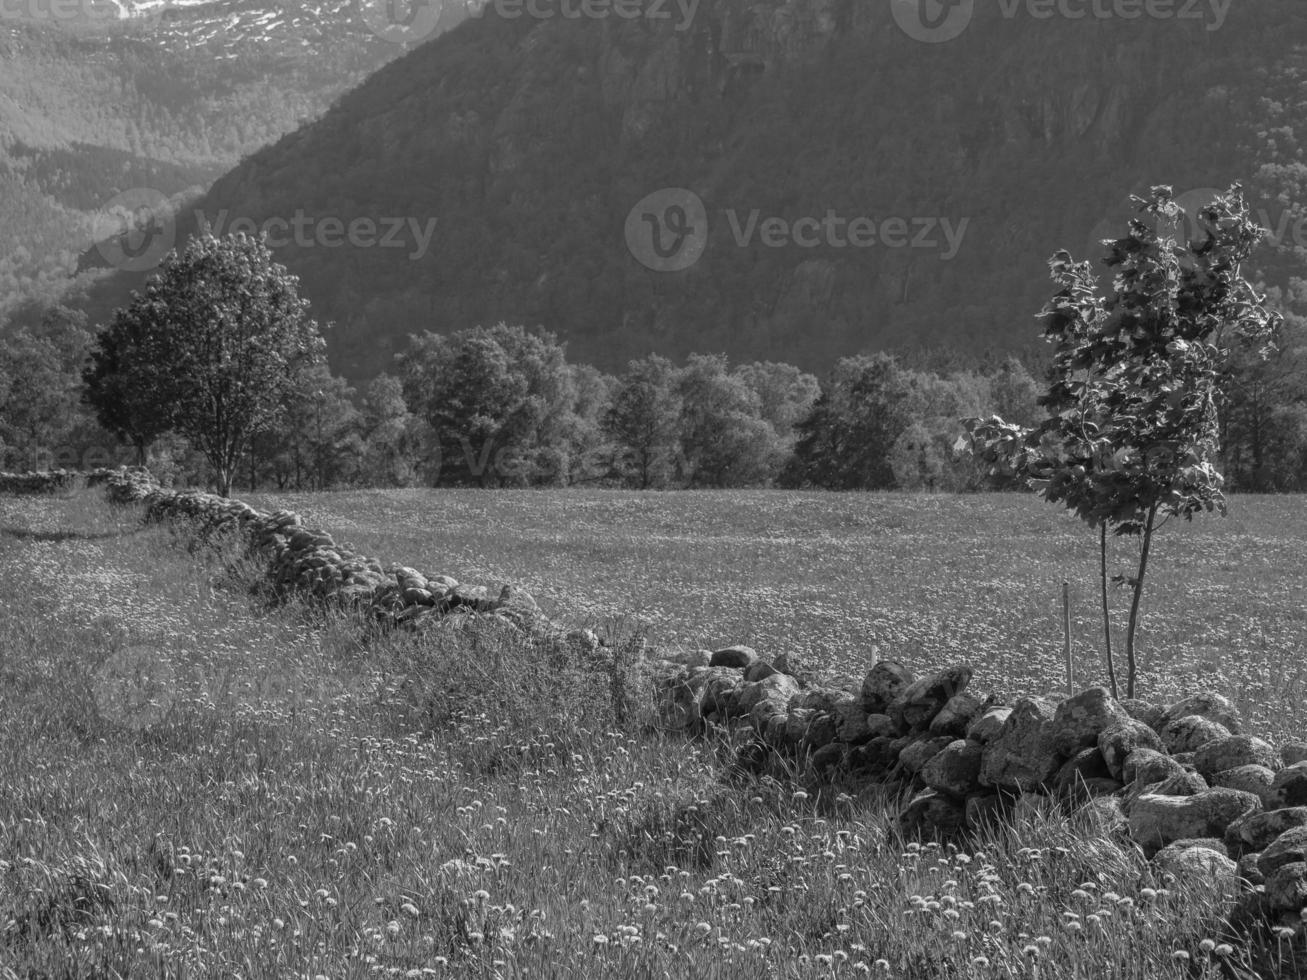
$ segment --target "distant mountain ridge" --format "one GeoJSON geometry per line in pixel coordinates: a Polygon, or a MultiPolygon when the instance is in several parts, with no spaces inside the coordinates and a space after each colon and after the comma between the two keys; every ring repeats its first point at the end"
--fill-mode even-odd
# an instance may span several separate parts
{"type": "MultiPolygon", "coordinates": [[[[337,323],[330,342],[333,367],[355,380],[385,369],[409,332],[505,321],[548,327],[569,340],[573,357],[613,368],[641,352],[719,351],[820,369],[857,350],[907,345],[948,346],[965,353],[1030,346],[1038,332],[1033,318],[1049,293],[1045,262],[1058,247],[1089,258],[1094,237],[1124,231],[1129,195],[1171,181],[1179,192],[1247,179],[1255,207],[1300,217],[1306,164],[1296,129],[1307,126],[1307,10],[1299,0],[1251,0],[1214,20],[1047,19],[1019,2],[975,6],[964,32],[941,44],[915,39],[900,0],[702,0],[688,24],[671,18],[502,16],[501,4],[379,70],[317,120],[258,152],[221,178],[196,206],[203,213],[247,217],[257,227],[298,214],[343,223],[388,218],[437,223],[426,251],[288,242],[276,255],[300,275],[318,316],[337,323]]],[[[1261,258],[1269,276],[1302,275],[1307,242],[1283,241],[1261,258]]],[[[110,278],[89,302],[103,316],[141,277],[110,278]]],[[[182,238],[195,223],[182,215],[182,238]]]]}

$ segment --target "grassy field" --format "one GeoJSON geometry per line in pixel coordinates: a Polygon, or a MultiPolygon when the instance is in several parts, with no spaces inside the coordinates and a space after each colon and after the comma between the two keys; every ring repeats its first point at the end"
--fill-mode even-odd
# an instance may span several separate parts
{"type": "MultiPolygon", "coordinates": [[[[962,850],[904,843],[891,832],[893,805],[871,787],[832,789],[734,774],[727,745],[666,735],[616,711],[610,680],[579,663],[543,664],[536,651],[493,631],[451,626],[414,638],[370,636],[357,622],[268,603],[255,570],[234,551],[193,550],[183,536],[83,494],[52,500],[0,500],[0,978],[342,977],[557,978],[981,977],[1080,978],[1307,977],[1307,947],[1288,930],[1228,935],[1209,888],[1158,877],[1138,851],[1087,820],[1069,822],[1036,805],[962,850]]],[[[857,665],[870,642],[924,663],[966,658],[981,667],[980,683],[998,688],[1057,678],[1054,600],[1065,569],[1088,607],[1090,546],[1078,529],[1030,500],[874,496],[399,493],[281,499],[370,553],[470,579],[522,581],[561,616],[598,622],[633,607],[663,642],[753,641],[764,652],[800,651],[829,666],[857,665]]],[[[1282,669],[1302,606],[1292,554],[1302,552],[1294,499],[1253,502],[1226,524],[1199,525],[1163,539],[1167,566],[1149,608],[1150,685],[1167,663],[1208,665],[1173,682],[1176,689],[1282,669]]],[[[1282,696],[1279,682],[1262,690],[1261,716],[1272,717],[1282,696]]],[[[1082,608],[1082,645],[1092,648],[1091,612],[1082,608]]]]}
{"type": "MultiPolygon", "coordinates": [[[[747,642],[766,657],[785,652],[838,676],[861,679],[870,646],[920,668],[965,660],[977,669],[976,685],[1008,694],[1065,689],[1060,584],[1070,582],[1077,686],[1106,683],[1098,587],[1098,536],[1060,509],[1023,495],[952,496],[749,492],[703,493],[401,491],[251,497],[265,508],[288,507],[368,554],[476,583],[512,582],[529,588],[546,609],[561,618],[598,623],[633,616],[657,642],[709,647],[747,642]]],[[[1235,498],[1229,516],[1167,526],[1158,537],[1140,628],[1142,696],[1168,702],[1199,687],[1215,686],[1235,698],[1259,732],[1307,735],[1307,498],[1283,496],[1235,498]]],[[[1128,594],[1114,589],[1118,654],[1123,652],[1128,594]]],[[[1133,572],[1134,541],[1117,541],[1115,572],[1133,572]]]]}

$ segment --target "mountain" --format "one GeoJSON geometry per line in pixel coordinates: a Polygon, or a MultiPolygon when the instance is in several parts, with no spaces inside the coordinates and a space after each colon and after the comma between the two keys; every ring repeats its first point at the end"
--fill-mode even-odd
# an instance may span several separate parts
{"type": "MultiPolygon", "coordinates": [[[[320,115],[335,98],[405,50],[404,37],[390,39],[354,0],[203,0],[187,4],[133,3],[128,0],[89,0],[81,5],[0,4],[0,313],[23,298],[53,296],[77,267],[77,255],[93,243],[104,206],[122,193],[145,187],[165,197],[193,197],[250,153],[320,115]],[[67,9],[72,19],[54,19],[55,9],[67,9]]],[[[443,31],[466,15],[462,8],[450,7],[428,33],[443,31]]]]}
{"type": "MultiPolygon", "coordinates": [[[[511,0],[492,0],[481,15],[386,65],[312,122],[245,159],[175,220],[181,239],[203,221],[248,219],[248,229],[302,219],[306,234],[282,237],[276,255],[299,275],[319,317],[336,322],[329,345],[334,369],[356,380],[383,370],[408,333],[506,321],[553,329],[570,342],[572,357],[612,368],[643,352],[723,351],[736,357],[779,359],[818,371],[855,350],[905,346],[948,347],[964,355],[1031,346],[1038,331],[1033,318],[1050,292],[1046,261],[1060,247],[1084,258],[1099,252],[1093,239],[1124,230],[1130,196],[1166,182],[1193,197],[1243,178],[1255,208],[1281,227],[1281,240],[1263,256],[1270,282],[1303,271],[1307,160],[1298,141],[1307,100],[1307,8],[1298,0],[1162,5],[1158,17],[1116,17],[1131,5],[1094,4],[1098,15],[1072,19],[1025,0],[945,7],[966,18],[957,37],[939,42],[912,0],[644,0],[643,16],[564,16],[565,0],[541,0],[537,16],[512,16],[511,0]],[[394,231],[391,248],[364,234],[351,247],[313,230],[357,221],[394,231]]],[[[91,311],[101,317],[142,281],[139,274],[107,277],[89,296],[91,311]]]]}

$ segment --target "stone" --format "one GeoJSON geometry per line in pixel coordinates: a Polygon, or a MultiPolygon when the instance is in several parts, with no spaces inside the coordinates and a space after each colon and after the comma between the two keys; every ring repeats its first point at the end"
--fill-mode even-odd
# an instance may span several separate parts
{"type": "Polygon", "coordinates": [[[834,711],[842,704],[857,700],[854,695],[840,689],[825,687],[808,687],[800,696],[798,702],[799,706],[824,711],[834,711]]]}
{"type": "Polygon", "coordinates": [[[837,743],[830,743],[818,748],[811,756],[809,764],[814,774],[819,778],[828,778],[832,772],[843,766],[848,750],[847,746],[837,743]]]}
{"type": "Polygon", "coordinates": [[[888,735],[874,737],[866,744],[850,749],[849,766],[852,772],[875,778],[882,777],[898,764],[898,756],[893,746],[896,740],[888,735]]]}
{"type": "Polygon", "coordinates": [[[1192,752],[1218,738],[1228,738],[1231,733],[1224,726],[1201,715],[1185,715],[1166,722],[1159,733],[1167,751],[1174,755],[1179,753],[1192,752]]]}
{"type": "Polygon", "coordinates": [[[1201,692],[1185,698],[1167,708],[1160,719],[1159,731],[1170,723],[1186,717],[1202,717],[1223,727],[1230,733],[1239,734],[1241,726],[1238,712],[1230,699],[1216,692],[1201,692]]]}
{"type": "Polygon", "coordinates": [[[894,718],[902,717],[904,726],[911,730],[925,729],[950,699],[966,690],[974,671],[966,665],[954,665],[920,678],[905,686],[884,712],[894,718]]]}
{"type": "Polygon", "coordinates": [[[1258,862],[1258,867],[1262,874],[1269,879],[1274,871],[1287,864],[1307,861],[1307,827],[1296,827],[1285,831],[1263,850],[1258,862]]]}
{"type": "Polygon", "coordinates": [[[1244,815],[1260,809],[1260,800],[1251,794],[1223,788],[1209,789],[1191,796],[1173,796],[1149,793],[1136,799],[1129,810],[1129,835],[1149,853],[1176,841],[1188,838],[1222,838],[1230,825],[1244,815]]]}
{"type": "Polygon", "coordinates": [[[886,713],[886,709],[914,679],[913,673],[903,665],[893,661],[880,661],[869,670],[864,679],[861,689],[862,700],[869,714],[886,713]]]}
{"type": "Polygon", "coordinates": [[[1243,854],[1262,851],[1289,830],[1307,827],[1307,807],[1295,807],[1247,814],[1231,824],[1225,835],[1225,842],[1231,853],[1243,854]]]}
{"type": "Polygon", "coordinates": [[[900,752],[899,763],[908,772],[914,774],[921,772],[930,761],[952,743],[953,739],[948,736],[935,736],[924,734],[915,738],[900,752]]]}
{"type": "Polygon", "coordinates": [[[800,747],[808,752],[833,744],[837,744],[837,719],[833,713],[824,711],[815,711],[813,716],[800,742],[800,747]]]}
{"type": "Polygon", "coordinates": [[[745,646],[734,646],[721,649],[713,652],[710,659],[710,666],[717,667],[725,667],[743,670],[755,662],[759,658],[752,648],[745,646]]]}
{"type": "Polygon", "coordinates": [[[966,813],[964,805],[948,796],[931,789],[926,789],[913,797],[899,814],[897,826],[900,835],[906,840],[932,840],[943,841],[957,836],[966,827],[966,813]]]}
{"type": "Polygon", "coordinates": [[[1061,702],[1057,707],[1050,731],[1055,751],[1064,756],[1072,756],[1083,749],[1096,747],[1100,736],[1106,729],[1114,728],[1132,721],[1130,717],[1117,703],[1105,687],[1093,687],[1061,702]]]}
{"type": "Polygon", "coordinates": [[[1128,820],[1123,809],[1121,800],[1112,796],[1103,795],[1090,798],[1078,806],[1071,814],[1071,820],[1086,839],[1095,839],[1101,837],[1124,836],[1128,831],[1128,820]]]}
{"type": "Polygon", "coordinates": [[[888,736],[896,739],[900,733],[898,728],[888,715],[880,714],[868,714],[866,718],[866,726],[872,738],[883,736],[888,736]]]}
{"type": "Polygon", "coordinates": [[[867,722],[870,717],[860,701],[850,701],[838,706],[835,711],[837,738],[843,742],[856,745],[869,741],[873,736],[867,722]]]}
{"type": "Polygon", "coordinates": [[[798,696],[801,692],[797,681],[791,676],[778,673],[759,681],[742,684],[739,689],[738,714],[750,714],[755,706],[762,700],[774,701],[781,705],[781,712],[785,713],[791,698],[798,696]]]}
{"type": "Polygon", "coordinates": [[[1215,892],[1229,898],[1241,891],[1240,878],[1236,863],[1220,850],[1208,847],[1205,842],[1200,843],[1191,841],[1183,843],[1192,845],[1176,849],[1174,844],[1159,851],[1155,858],[1158,867],[1173,874],[1178,878],[1200,879],[1215,892]]]}
{"type": "Polygon", "coordinates": [[[1054,748],[1048,731],[1056,708],[1047,700],[1036,698],[1023,698],[1013,707],[1000,732],[985,748],[980,778],[982,786],[1011,789],[1034,789],[1049,782],[1063,761],[1054,748]]]}
{"type": "Polygon", "coordinates": [[[757,660],[745,667],[743,675],[744,681],[751,682],[759,681],[779,672],[770,664],[762,660],[757,660]]]}
{"type": "Polygon", "coordinates": [[[1222,786],[1254,793],[1262,799],[1264,806],[1272,806],[1271,788],[1274,780],[1274,774],[1270,769],[1257,765],[1247,765],[1216,773],[1209,780],[1212,786],[1222,786]]]}
{"type": "Polygon", "coordinates": [[[980,713],[967,727],[965,735],[969,740],[975,741],[982,745],[987,745],[1000,734],[1006,721],[1013,711],[1010,707],[1000,706],[995,706],[980,713]]]}
{"type": "Polygon", "coordinates": [[[1070,798],[1083,797],[1088,780],[1111,779],[1111,775],[1101,754],[1096,748],[1086,748],[1079,751],[1062,765],[1052,779],[1050,786],[1051,792],[1059,797],[1070,798]]]}
{"type": "Polygon", "coordinates": [[[979,744],[962,739],[958,739],[951,742],[921,769],[920,775],[926,786],[963,801],[979,789],[979,775],[984,749],[979,744]]]}
{"type": "Polygon", "coordinates": [[[1260,853],[1245,853],[1237,862],[1237,872],[1241,879],[1250,886],[1254,887],[1265,884],[1265,877],[1257,867],[1257,862],[1260,857],[1260,853]]]}
{"type": "Polygon", "coordinates": [[[1128,782],[1134,781],[1124,775],[1126,761],[1133,752],[1143,749],[1162,753],[1164,746],[1160,736],[1141,721],[1131,718],[1120,723],[1112,725],[1102,730],[1097,739],[1097,747],[1105,761],[1109,772],[1113,777],[1128,782]]]}
{"type": "Polygon", "coordinates": [[[1307,908],[1307,862],[1298,861],[1285,864],[1265,876],[1265,892],[1268,903],[1275,909],[1293,913],[1307,908]]]}
{"type": "Polygon", "coordinates": [[[817,713],[816,709],[791,706],[786,715],[786,721],[782,741],[785,746],[796,750],[804,738],[817,713]]]}
{"type": "MultiPolygon", "coordinates": [[[[1121,780],[1127,784],[1137,783],[1146,786],[1162,781],[1172,776],[1181,774],[1185,771],[1182,765],[1162,752],[1147,748],[1139,748],[1127,755],[1121,767],[1121,780]]],[[[1112,759],[1107,759],[1110,770],[1112,759]]]]}
{"type": "Polygon", "coordinates": [[[1160,782],[1149,787],[1147,792],[1158,795],[1179,796],[1192,796],[1205,791],[1210,788],[1204,779],[1196,773],[1187,771],[1182,771],[1168,777],[1160,782]]]}
{"type": "Polygon", "coordinates": [[[1123,698],[1118,701],[1119,705],[1133,719],[1141,722],[1154,729],[1160,728],[1165,710],[1160,706],[1142,699],[1132,698],[1123,698]]]}
{"type": "Polygon", "coordinates": [[[987,704],[988,700],[969,692],[962,692],[949,699],[930,723],[929,729],[933,734],[944,735],[951,735],[957,738],[964,738],[968,727],[987,704]]]}
{"type": "Polygon", "coordinates": [[[1194,764],[1197,771],[1205,776],[1247,765],[1258,765],[1274,771],[1282,768],[1280,757],[1275,748],[1264,740],[1248,735],[1232,735],[1224,738],[1213,739],[1196,750],[1194,764]]]}
{"type": "Polygon", "coordinates": [[[1307,742],[1299,740],[1292,740],[1282,745],[1280,752],[1282,761],[1284,766],[1291,766],[1297,763],[1307,761],[1307,742]]]}
{"type": "Polygon", "coordinates": [[[1287,766],[1275,774],[1270,790],[1271,805],[1278,808],[1307,805],[1307,762],[1299,762],[1287,766]]]}

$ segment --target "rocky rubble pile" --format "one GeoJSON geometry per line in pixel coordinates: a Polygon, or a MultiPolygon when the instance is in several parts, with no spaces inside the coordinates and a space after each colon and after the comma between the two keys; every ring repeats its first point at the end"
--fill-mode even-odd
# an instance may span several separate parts
{"type": "Polygon", "coordinates": [[[484,586],[471,586],[444,574],[426,573],[402,565],[383,565],[340,544],[327,532],[303,526],[299,515],[289,511],[263,512],[243,502],[196,490],[175,490],[161,487],[145,469],[117,470],[107,479],[106,494],[111,503],[142,505],[149,522],[181,517],[193,523],[203,535],[237,532],[267,564],[267,575],[280,595],[298,594],[321,605],[358,610],[381,625],[417,629],[455,613],[487,614],[537,639],[573,643],[595,650],[601,641],[589,630],[566,631],[547,620],[530,594],[506,585],[495,596],[484,586]]]}
{"type": "Polygon", "coordinates": [[[768,663],[747,646],[680,655],[658,668],[658,708],[665,725],[692,733],[716,726],[743,729],[748,738],[740,752],[740,764],[757,771],[773,756],[800,761],[822,780],[895,785],[911,793],[897,820],[906,837],[945,839],[1005,814],[1026,794],[1051,795],[1069,811],[1090,806],[1168,872],[1200,875],[1231,898],[1270,916],[1286,915],[1296,924],[1307,905],[1307,743],[1295,742],[1276,747],[1244,731],[1232,702],[1217,693],[1198,694],[1166,707],[1139,700],[1115,700],[1106,688],[1092,688],[1063,701],[1031,696],[1008,706],[972,690],[973,669],[959,665],[920,676],[893,660],[875,660],[857,688],[806,687],[780,663],[768,663]]]}

